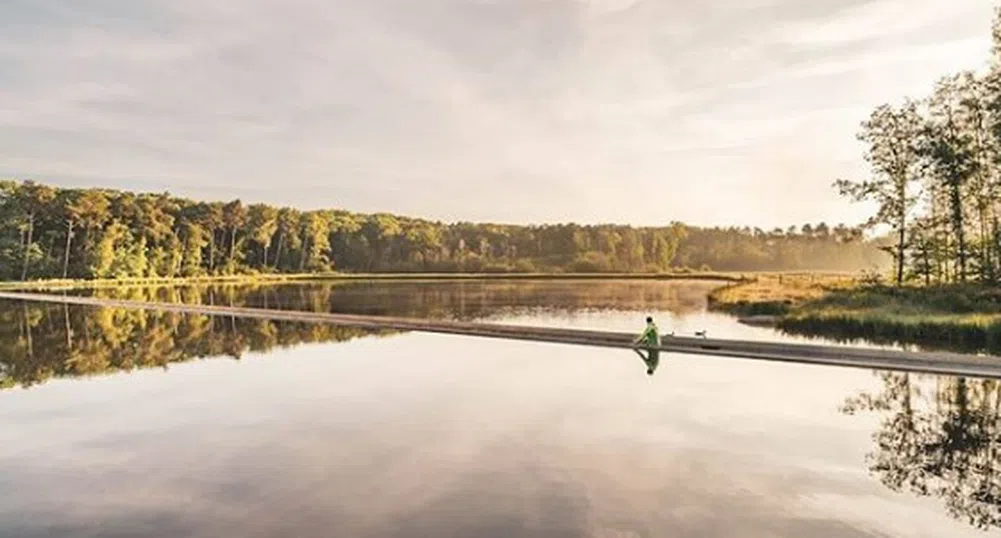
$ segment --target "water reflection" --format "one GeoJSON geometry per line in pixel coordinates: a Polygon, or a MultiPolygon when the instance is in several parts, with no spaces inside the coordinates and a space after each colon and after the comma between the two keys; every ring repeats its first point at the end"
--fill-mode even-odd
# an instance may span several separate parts
{"type": "Polygon", "coordinates": [[[994,329],[972,325],[960,327],[950,326],[931,321],[910,323],[899,325],[872,320],[845,318],[833,318],[820,321],[808,319],[789,318],[781,321],[779,327],[785,335],[805,337],[848,345],[871,345],[930,351],[948,351],[961,353],[1001,355],[1001,339],[994,329]]]}
{"type": "MultiPolygon", "coordinates": [[[[324,325],[158,312],[71,308],[66,306],[0,301],[0,388],[35,386],[51,378],[85,376],[163,366],[199,358],[228,356],[239,359],[246,352],[262,352],[304,343],[340,342],[366,336],[392,334],[324,325]]],[[[243,285],[109,288],[83,292],[105,298],[316,311],[467,320],[481,320],[528,313],[569,313],[617,310],[657,310],[683,314],[705,310],[707,290],[716,284],[704,282],[595,281],[534,282],[512,281],[406,282],[376,282],[308,283],[267,286],[243,285]]]]}
{"type": "Polygon", "coordinates": [[[89,376],[147,368],[162,367],[194,359],[226,356],[238,359],[247,352],[261,352],[315,342],[342,342],[365,336],[392,334],[390,331],[371,331],[326,325],[239,318],[224,318],[163,312],[110,309],[91,309],[23,302],[0,301],[0,388],[30,387],[54,378],[89,376]]]}
{"type": "Polygon", "coordinates": [[[883,389],[877,393],[863,393],[846,401],[842,411],[850,415],[863,411],[878,413],[883,419],[873,438],[877,447],[869,456],[870,471],[888,488],[942,499],[949,513],[975,527],[984,530],[1001,526],[1001,383],[995,380],[972,380],[942,377],[931,378],[907,374],[883,373],[883,389]]]}
{"type": "MultiPolygon", "coordinates": [[[[1001,386],[996,382],[884,373],[878,388],[849,399],[842,410],[850,416],[867,410],[878,418],[869,460],[870,471],[886,488],[860,472],[870,424],[837,413],[837,403],[872,380],[863,372],[674,356],[662,366],[660,354],[636,349],[647,376],[666,368],[653,391],[631,356],[620,350],[584,349],[413,334],[342,354],[320,347],[273,355],[277,360],[234,365],[221,361],[146,379],[140,393],[129,392],[129,384],[68,384],[64,392],[43,390],[4,394],[8,408],[7,437],[0,439],[0,463],[15,471],[0,481],[0,536],[13,521],[13,536],[29,536],[44,521],[61,521],[70,529],[118,528],[122,535],[225,535],[219,525],[243,525],[244,534],[276,535],[296,524],[309,535],[585,535],[596,527],[615,535],[767,535],[869,536],[872,519],[892,528],[898,523],[873,506],[865,524],[845,524],[890,490],[941,499],[946,508],[927,511],[956,530],[993,529],[1001,525],[1001,386]],[[841,509],[830,500],[861,499],[860,504],[822,520],[799,516],[810,498],[830,513],[841,509]],[[100,394],[89,409],[77,407],[87,389],[100,394]],[[39,412],[47,398],[67,422],[39,412]],[[145,495],[154,500],[142,509],[122,502],[145,495]],[[87,504],[91,512],[60,513],[61,506],[87,504]],[[200,381],[194,373],[213,369],[226,374],[200,381]],[[312,350],[335,360],[303,361],[312,350]]],[[[31,387],[51,379],[164,367],[202,357],[246,355],[315,342],[342,342],[376,334],[332,326],[0,301],[0,382],[5,387],[31,387]]],[[[518,313],[526,324],[547,324],[550,312],[589,312],[584,325],[631,331],[643,312],[702,315],[708,285],[672,283],[434,283],[143,288],[99,292],[122,298],[480,320],[518,313]]],[[[753,330],[718,322],[709,331],[753,330]]],[[[910,495],[892,506],[915,507],[910,495]]],[[[943,528],[937,519],[924,536],[943,528]]]]}
{"type": "Polygon", "coordinates": [[[648,375],[652,376],[655,372],[660,362],[660,352],[657,350],[646,350],[646,354],[642,351],[638,349],[633,349],[640,357],[643,361],[647,369],[646,371],[648,375]]]}
{"type": "MultiPolygon", "coordinates": [[[[239,359],[246,352],[264,352],[305,343],[340,342],[371,335],[388,335],[389,331],[374,332],[326,325],[158,312],[71,308],[66,306],[0,301],[0,388],[29,387],[53,378],[87,376],[165,366],[198,358],[226,356],[239,359]]],[[[419,282],[334,282],[275,285],[240,285],[106,288],[82,292],[105,298],[267,308],[466,320],[481,320],[528,313],[571,313],[616,310],[667,311],[682,314],[705,310],[707,291],[716,285],[710,282],[592,281],[555,281],[535,282],[499,281],[419,282]]]]}
{"type": "Polygon", "coordinates": [[[598,311],[669,312],[683,316],[706,310],[707,292],[720,284],[706,281],[631,281],[627,280],[593,281],[518,281],[491,280],[487,281],[359,281],[300,283],[273,285],[242,285],[110,288],[82,292],[101,297],[132,300],[174,302],[360,314],[467,320],[487,319],[529,313],[538,313],[598,311]]]}

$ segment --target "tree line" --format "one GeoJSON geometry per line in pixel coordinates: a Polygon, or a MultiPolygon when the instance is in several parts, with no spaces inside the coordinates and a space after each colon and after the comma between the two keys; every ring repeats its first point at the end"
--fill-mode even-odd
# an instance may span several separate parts
{"type": "Polygon", "coordinates": [[[608,272],[661,272],[684,266],[694,269],[731,270],[859,269],[876,263],[876,247],[860,238],[858,229],[822,223],[767,231],[747,228],[705,229],[675,223],[662,227],[564,224],[533,226],[436,222],[387,214],[360,214],[339,210],[301,211],[293,208],[231,202],[198,202],[173,196],[102,189],[64,189],[28,181],[0,181],[0,279],[186,277],[248,273],[296,273],[338,270],[353,272],[522,272],[545,271],[608,272]]]}
{"type": "Polygon", "coordinates": [[[886,227],[892,231],[892,244],[885,247],[894,261],[894,281],[899,285],[910,279],[932,284],[974,281],[993,284],[1001,279],[1001,165],[1001,7],[996,7],[993,28],[993,45],[989,60],[982,69],[951,74],[940,79],[928,96],[919,99],[907,98],[900,105],[879,105],[862,125],[858,137],[866,146],[866,158],[871,167],[872,177],[863,181],[838,180],[835,184],[841,193],[854,199],[876,202],[878,210],[867,225],[886,227]]]}

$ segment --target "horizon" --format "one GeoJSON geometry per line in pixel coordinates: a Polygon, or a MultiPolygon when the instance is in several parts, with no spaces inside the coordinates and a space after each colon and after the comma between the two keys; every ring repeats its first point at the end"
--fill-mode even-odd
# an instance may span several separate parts
{"type": "Polygon", "coordinates": [[[821,222],[857,225],[873,212],[871,204],[852,204],[831,187],[836,178],[866,178],[862,146],[854,137],[862,120],[879,104],[927,93],[942,74],[982,66],[989,49],[992,5],[981,0],[957,0],[945,14],[933,0],[827,0],[806,6],[792,0],[753,3],[715,0],[696,7],[652,0],[554,0],[549,2],[445,0],[418,7],[396,0],[345,1],[336,6],[305,0],[277,8],[266,2],[107,4],[82,9],[68,0],[0,6],[0,97],[0,175],[62,187],[162,192],[185,198],[402,215],[434,221],[532,225],[565,223],[663,226],[675,222],[702,227],[772,228],[821,222]]]}

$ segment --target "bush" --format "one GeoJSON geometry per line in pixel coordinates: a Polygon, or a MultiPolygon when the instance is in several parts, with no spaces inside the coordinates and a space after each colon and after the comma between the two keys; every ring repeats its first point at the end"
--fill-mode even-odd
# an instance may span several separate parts
{"type": "Polygon", "coordinates": [[[511,273],[511,267],[506,264],[500,263],[488,263],[482,268],[482,272],[487,273],[511,273]]]}
{"type": "Polygon", "coordinates": [[[873,288],[877,288],[883,286],[883,277],[881,273],[877,271],[867,270],[861,273],[857,280],[858,285],[862,287],[873,288]]]}
{"type": "Polygon", "coordinates": [[[581,273],[600,273],[610,271],[611,265],[607,256],[596,252],[589,252],[575,259],[570,267],[571,271],[581,273]]]}
{"type": "Polygon", "coordinates": [[[537,271],[535,264],[529,259],[518,259],[514,264],[513,268],[514,272],[523,273],[533,273],[537,271]]]}

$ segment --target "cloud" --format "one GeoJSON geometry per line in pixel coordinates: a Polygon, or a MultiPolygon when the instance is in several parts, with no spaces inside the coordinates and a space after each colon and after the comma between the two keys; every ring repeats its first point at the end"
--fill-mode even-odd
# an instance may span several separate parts
{"type": "Polygon", "coordinates": [[[14,2],[0,5],[0,174],[68,184],[166,190],[194,197],[235,197],[304,206],[393,211],[436,218],[540,222],[566,219],[654,224],[672,220],[778,225],[802,218],[837,221],[850,209],[827,187],[834,177],[857,172],[861,154],[852,135],[865,112],[880,102],[924,93],[939,74],[980,64],[986,53],[990,7],[979,0],[955,0],[945,16],[935,0],[786,0],[675,2],[644,0],[436,0],[418,3],[401,0],[289,1],[157,1],[142,3],[53,1],[44,3],[14,2]],[[746,207],[744,201],[793,183],[810,185],[815,198],[796,201],[797,209],[746,207]],[[797,159],[812,163],[805,178],[778,174],[767,156],[783,155],[789,138],[801,140],[824,132],[816,143],[799,145],[797,159]]]}

